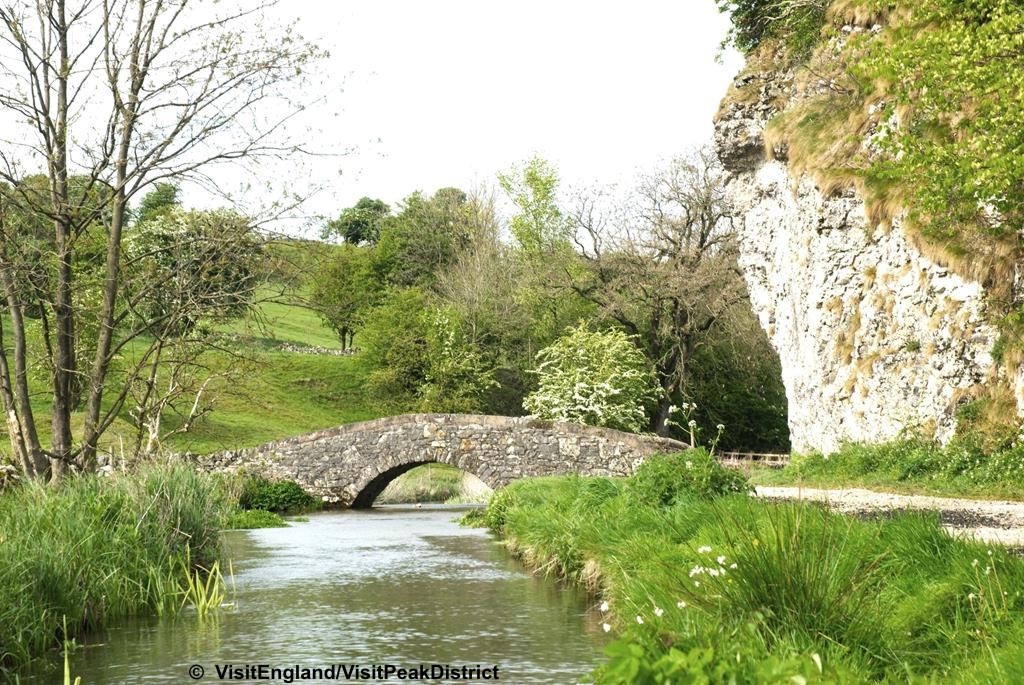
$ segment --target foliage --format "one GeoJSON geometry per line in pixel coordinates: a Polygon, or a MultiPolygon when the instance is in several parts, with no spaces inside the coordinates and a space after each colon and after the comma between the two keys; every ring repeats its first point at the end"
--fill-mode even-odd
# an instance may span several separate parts
{"type": "Polygon", "coordinates": [[[724,425],[726,429],[719,443],[720,449],[768,452],[788,452],[790,447],[787,413],[788,405],[779,359],[749,307],[737,308],[731,315],[739,320],[728,327],[742,332],[736,335],[716,337],[696,351],[688,368],[688,393],[697,406],[693,416],[700,426],[724,425]]]}
{"type": "Polygon", "coordinates": [[[184,337],[203,319],[227,319],[240,316],[248,310],[259,278],[259,264],[262,254],[262,242],[246,218],[228,210],[192,211],[169,209],[149,221],[136,224],[125,238],[125,253],[133,263],[124,297],[141,300],[133,306],[140,325],[163,336],[184,337]]]}
{"type": "MultiPolygon", "coordinates": [[[[27,347],[23,303],[11,273],[25,267],[19,251],[23,233],[0,220],[0,254],[4,260],[3,299],[14,343],[12,351],[0,344],[0,394],[14,451],[28,476],[57,479],[72,469],[96,470],[98,442],[115,421],[131,387],[147,372],[146,363],[116,378],[109,372],[128,343],[159,345],[162,321],[140,321],[139,290],[125,298],[126,273],[134,263],[125,256],[124,236],[131,223],[130,202],[151,183],[169,179],[193,179],[211,185],[206,166],[228,161],[241,166],[259,157],[281,158],[299,149],[284,136],[285,123],[303,107],[301,96],[290,88],[322,53],[293,33],[291,27],[260,26],[255,13],[200,9],[196,3],[137,3],[130,0],[110,0],[99,13],[20,3],[0,7],[0,32],[10,49],[0,53],[0,67],[14,85],[0,100],[0,110],[15,115],[6,128],[21,143],[0,168],[0,182],[4,190],[22,185],[34,169],[44,170],[43,193],[3,192],[3,218],[13,213],[45,221],[54,269],[31,303],[44,305],[44,353],[27,347]],[[49,393],[50,443],[44,448],[30,398],[49,393]],[[25,372],[28,366],[50,365],[47,388],[25,372]],[[78,354],[83,333],[93,354],[83,361],[78,354]],[[96,258],[85,265],[74,257],[81,250],[96,258]],[[84,399],[84,418],[71,421],[84,399]],[[105,69],[88,68],[103,61],[105,69]]],[[[165,285],[158,280],[148,283],[153,293],[165,285]]],[[[228,271],[236,265],[220,263],[218,271],[228,271]]]]}
{"type": "Polygon", "coordinates": [[[135,224],[145,223],[165,216],[175,210],[181,208],[181,192],[179,186],[173,183],[161,182],[154,184],[152,189],[143,197],[138,208],[134,213],[135,224]]]}
{"type": "Polygon", "coordinates": [[[889,39],[870,43],[867,58],[858,65],[857,74],[864,79],[884,84],[885,94],[902,112],[899,126],[887,126],[880,141],[889,154],[872,165],[869,181],[909,189],[911,217],[919,223],[927,236],[960,249],[976,249],[977,238],[1015,239],[1024,222],[1024,157],[1019,153],[1024,139],[1019,123],[1024,114],[1024,51],[1019,40],[1024,27],[1024,13],[1013,0],[962,2],[954,0],[932,0],[914,5],[912,17],[890,29],[889,39]]]}
{"type": "Polygon", "coordinates": [[[825,22],[829,0],[715,0],[720,11],[729,13],[733,25],[728,39],[743,51],[751,51],[763,42],[773,39],[781,41],[792,54],[805,55],[818,43],[820,31],[825,22]]]}
{"type": "Polygon", "coordinates": [[[687,451],[663,455],[654,455],[639,466],[628,481],[627,490],[634,499],[646,506],[669,506],[686,501],[695,497],[712,499],[727,494],[747,492],[751,489],[741,471],[723,468],[716,458],[701,446],[687,451]]]}
{"type": "Polygon", "coordinates": [[[579,272],[582,263],[572,247],[573,229],[571,219],[559,204],[559,178],[555,166],[535,156],[520,167],[514,167],[498,176],[502,189],[519,211],[509,219],[509,229],[515,241],[515,258],[519,266],[513,297],[520,310],[526,313],[529,322],[524,328],[526,348],[531,352],[551,343],[561,335],[567,327],[592,314],[595,307],[563,284],[564,279],[579,272]]]}
{"type": "Polygon", "coordinates": [[[377,303],[380,296],[379,287],[372,270],[372,252],[347,244],[321,264],[312,277],[310,297],[325,324],[336,331],[344,350],[349,347],[356,333],[365,321],[366,312],[377,303]]]}
{"type": "Polygon", "coordinates": [[[367,323],[362,332],[363,359],[370,370],[366,380],[366,387],[369,400],[383,411],[394,413],[408,411],[417,405],[419,389],[425,381],[430,362],[428,349],[429,323],[424,315],[428,306],[426,294],[416,287],[389,292],[367,317],[367,323]]]}
{"type": "Polygon", "coordinates": [[[218,530],[229,509],[223,492],[214,480],[183,466],[147,466],[131,476],[75,477],[55,488],[27,481],[0,496],[0,679],[7,668],[16,669],[65,639],[98,627],[116,618],[156,609],[169,598],[179,598],[180,585],[160,582],[170,576],[178,578],[183,560],[210,566],[220,550],[218,530]],[[67,631],[62,631],[62,617],[66,617],[67,631]]]}
{"type": "Polygon", "coordinates": [[[524,408],[543,419],[609,427],[634,432],[642,431],[647,421],[646,405],[654,399],[656,386],[646,360],[628,336],[617,330],[594,332],[582,325],[570,330],[556,342],[538,353],[536,373],[539,379],[539,388],[524,399],[524,408]]]}
{"type": "Polygon", "coordinates": [[[238,506],[244,510],[262,510],[282,514],[299,513],[321,509],[322,505],[321,501],[305,492],[302,487],[293,481],[285,480],[269,481],[261,477],[249,475],[244,482],[238,500],[238,506]]]}
{"type": "Polygon", "coordinates": [[[288,525],[280,514],[261,509],[239,509],[231,513],[227,518],[224,525],[224,529],[253,529],[283,527],[288,525]]]}
{"type": "Polygon", "coordinates": [[[522,168],[514,167],[507,172],[498,175],[500,185],[520,211],[509,222],[510,231],[521,249],[528,255],[538,256],[554,247],[568,244],[572,234],[571,225],[558,206],[557,193],[559,181],[557,171],[548,162],[538,157],[532,157],[522,168]]]}
{"type": "MultiPolygon", "coordinates": [[[[620,202],[610,204],[601,194],[580,196],[572,217],[584,267],[569,276],[566,285],[581,298],[594,304],[600,317],[636,336],[636,341],[654,369],[660,390],[650,423],[651,431],[665,434],[669,407],[681,401],[692,402],[701,389],[695,385],[696,355],[707,346],[721,350],[736,338],[754,360],[751,366],[763,364],[769,368],[772,352],[755,319],[740,313],[749,308],[747,289],[737,263],[738,249],[725,195],[724,174],[712,150],[700,149],[676,158],[655,172],[642,177],[636,189],[620,202]]],[[[740,369],[721,369],[727,376],[740,369]]]]}
{"type": "Polygon", "coordinates": [[[342,211],[338,219],[329,222],[322,233],[322,238],[338,237],[351,245],[372,244],[377,242],[380,234],[380,225],[384,218],[390,215],[390,207],[381,200],[363,197],[353,206],[342,211]]]}
{"type": "Polygon", "coordinates": [[[1024,628],[1023,562],[1007,550],[949,536],[935,514],[899,514],[890,519],[869,521],[846,517],[806,503],[772,503],[736,494],[709,499],[680,496],[669,506],[638,501],[620,480],[568,477],[520,480],[495,494],[483,518],[530,567],[580,582],[600,594],[605,630],[618,632],[619,639],[608,648],[609,661],[593,674],[594,683],[736,682],[767,683],[931,682],[1011,682],[1020,668],[1019,639],[1024,628]]]}
{"type": "Polygon", "coordinates": [[[437,308],[430,313],[427,343],[429,360],[423,384],[418,391],[421,408],[425,411],[447,413],[473,413],[483,410],[485,393],[496,385],[493,371],[472,344],[466,338],[457,320],[450,309],[437,308]]]}
{"type": "Polygon", "coordinates": [[[1003,495],[1018,498],[1024,497],[1024,445],[1018,442],[993,451],[986,450],[984,440],[978,434],[966,434],[955,438],[946,445],[916,437],[910,437],[887,443],[877,444],[847,443],[834,453],[826,455],[816,452],[795,456],[781,473],[763,474],[759,478],[773,482],[820,483],[857,483],[867,485],[893,485],[938,491],[979,494],[985,496],[1003,495]]]}
{"type": "Polygon", "coordinates": [[[465,192],[455,188],[442,188],[429,198],[417,191],[404,200],[400,212],[381,223],[379,240],[374,251],[374,271],[377,279],[384,285],[400,288],[413,287],[429,288],[433,286],[439,273],[454,261],[458,252],[468,244],[473,208],[465,192]]]}

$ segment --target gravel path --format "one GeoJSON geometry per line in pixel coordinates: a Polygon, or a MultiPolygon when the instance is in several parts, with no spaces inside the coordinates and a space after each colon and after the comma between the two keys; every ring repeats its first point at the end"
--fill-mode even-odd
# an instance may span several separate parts
{"type": "Polygon", "coordinates": [[[945,528],[954,534],[974,537],[980,540],[1015,547],[1024,547],[1024,502],[974,500],[916,495],[904,495],[880,492],[857,488],[829,490],[795,487],[758,486],[755,491],[758,496],[773,500],[805,500],[825,503],[835,511],[862,516],[869,516],[910,509],[938,511],[945,528]]]}

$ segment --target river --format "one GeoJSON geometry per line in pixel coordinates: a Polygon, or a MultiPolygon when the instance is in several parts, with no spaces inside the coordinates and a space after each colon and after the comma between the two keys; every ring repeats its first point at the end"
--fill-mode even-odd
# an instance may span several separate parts
{"type": "MultiPolygon", "coordinates": [[[[190,683],[189,669],[199,665],[205,672],[204,682],[220,682],[216,666],[258,664],[282,667],[314,667],[335,664],[450,664],[456,666],[498,667],[500,682],[557,684],[578,683],[600,660],[604,640],[599,617],[579,590],[529,575],[483,530],[461,528],[452,520],[465,511],[444,506],[416,508],[396,506],[360,511],[322,512],[287,528],[226,532],[227,557],[233,560],[234,588],[228,599],[235,604],[202,623],[189,610],[174,618],[124,621],[96,635],[71,656],[72,673],[86,685],[190,683]]],[[[54,682],[52,674],[29,682],[54,682]]],[[[392,678],[376,682],[401,682],[392,678]]]]}

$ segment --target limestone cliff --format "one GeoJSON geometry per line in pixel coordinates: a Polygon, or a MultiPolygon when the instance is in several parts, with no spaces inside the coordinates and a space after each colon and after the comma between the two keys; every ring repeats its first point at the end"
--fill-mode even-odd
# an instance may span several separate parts
{"type": "MultiPolygon", "coordinates": [[[[999,373],[991,354],[999,333],[988,321],[984,288],[925,257],[901,228],[900,216],[884,223],[869,222],[863,201],[852,188],[823,191],[809,175],[790,173],[783,149],[766,155],[765,125],[774,115],[799,103],[808,85],[799,85],[792,72],[769,67],[762,69],[749,67],[735,82],[716,120],[716,149],[729,175],[728,196],[737,218],[741,260],[754,309],[780,357],[789,404],[789,420],[794,450],[834,451],[843,441],[877,441],[894,438],[905,428],[916,428],[943,441],[953,435],[956,425],[955,411],[981,384],[992,383],[999,373]]],[[[1017,406],[1024,405],[1024,376],[1017,374],[1017,406]]]]}

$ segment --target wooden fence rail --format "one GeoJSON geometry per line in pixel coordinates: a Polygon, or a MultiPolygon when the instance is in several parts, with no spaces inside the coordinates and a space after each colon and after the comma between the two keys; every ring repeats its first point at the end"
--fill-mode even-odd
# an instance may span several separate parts
{"type": "Polygon", "coordinates": [[[739,468],[745,465],[759,465],[779,469],[788,465],[790,458],[790,454],[743,452],[717,452],[715,457],[727,467],[739,468]]]}

